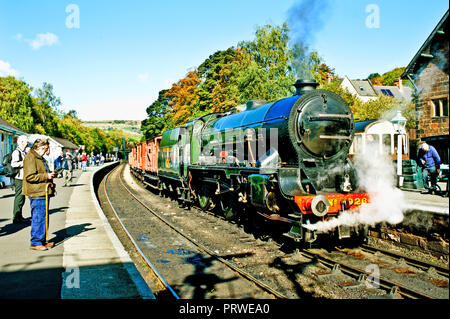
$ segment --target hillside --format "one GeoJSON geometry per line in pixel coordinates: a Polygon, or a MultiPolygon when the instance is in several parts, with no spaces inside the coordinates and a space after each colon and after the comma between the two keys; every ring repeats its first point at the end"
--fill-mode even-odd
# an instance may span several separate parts
{"type": "Polygon", "coordinates": [[[103,131],[108,132],[113,129],[117,129],[134,138],[139,139],[141,138],[142,134],[140,131],[141,121],[135,120],[110,120],[106,121],[82,121],[83,125],[90,128],[98,128],[103,131]]]}

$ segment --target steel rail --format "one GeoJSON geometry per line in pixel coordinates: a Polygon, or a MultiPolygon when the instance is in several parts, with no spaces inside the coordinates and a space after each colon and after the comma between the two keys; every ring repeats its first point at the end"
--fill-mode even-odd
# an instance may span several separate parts
{"type": "Polygon", "coordinates": [[[212,257],[216,259],[220,262],[224,264],[231,269],[239,274],[243,277],[255,284],[261,288],[265,291],[273,295],[278,298],[283,299],[287,299],[287,297],[273,289],[264,283],[254,277],[250,274],[238,268],[234,265],[216,254],[214,252],[203,245],[197,242],[189,236],[185,234],[179,230],[174,226],[163,218],[134,195],[124,184],[120,175],[119,174],[119,179],[122,185],[129,194],[138,202],[151,213],[160,220],[176,232],[185,238],[201,250],[202,250],[212,257]]]}
{"type": "MultiPolygon", "coordinates": [[[[361,275],[366,275],[366,272],[362,270],[357,268],[332,259],[321,254],[313,252],[309,250],[301,250],[300,253],[312,259],[316,259],[326,266],[330,268],[336,267],[337,264],[341,272],[354,278],[360,278],[361,275]]],[[[412,299],[433,299],[433,297],[421,292],[415,290],[397,283],[381,278],[378,278],[380,288],[384,289],[390,293],[394,291],[404,297],[412,299]]]]}
{"type": "Polygon", "coordinates": [[[130,240],[134,246],[141,256],[152,270],[161,283],[162,283],[175,299],[181,299],[178,295],[174,290],[167,282],[150,261],[141,250],[136,242],[123,223],[116,210],[113,206],[110,200],[109,196],[107,192],[107,187],[106,187],[108,179],[111,173],[117,169],[114,169],[107,174],[105,179],[104,186],[104,190],[107,200],[117,219],[130,240]]]}
{"type": "Polygon", "coordinates": [[[431,268],[431,267],[435,269],[437,274],[444,276],[448,278],[449,276],[449,269],[440,266],[435,264],[422,261],[397,253],[393,252],[383,249],[367,245],[361,245],[360,247],[361,249],[372,253],[376,252],[380,252],[386,255],[399,259],[403,259],[406,263],[410,265],[426,271],[431,268]]]}

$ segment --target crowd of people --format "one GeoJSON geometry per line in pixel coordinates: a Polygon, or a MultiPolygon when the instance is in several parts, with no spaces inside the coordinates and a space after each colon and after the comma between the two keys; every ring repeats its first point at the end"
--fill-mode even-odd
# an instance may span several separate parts
{"type": "MultiPolygon", "coordinates": [[[[105,157],[100,154],[95,155],[91,154],[87,154],[83,151],[73,151],[67,150],[59,155],[53,163],[54,169],[50,170],[50,166],[45,157],[49,155],[50,151],[49,141],[44,138],[38,138],[31,144],[27,136],[23,135],[18,137],[17,142],[17,148],[11,153],[11,166],[18,172],[13,176],[15,193],[13,209],[13,224],[27,224],[31,223],[31,230],[30,249],[42,251],[53,247],[55,243],[47,241],[47,236],[49,199],[55,195],[55,185],[52,180],[59,177],[63,179],[63,187],[70,186],[74,170],[79,169],[86,171],[88,166],[97,166],[102,165],[105,161],[105,157]],[[30,200],[31,218],[23,218],[22,211],[27,196],[30,200]]],[[[107,160],[116,160],[116,157],[107,155],[107,160]]]]}
{"type": "MultiPolygon", "coordinates": [[[[71,171],[74,169],[81,169],[82,171],[86,171],[86,167],[91,166],[97,166],[102,165],[105,161],[105,157],[100,154],[95,155],[91,154],[87,154],[84,152],[73,151],[73,155],[68,149],[65,154],[63,151],[55,160],[54,163],[55,170],[61,168],[69,170],[69,168],[65,168],[69,166],[71,171]]],[[[110,159],[115,160],[115,158],[113,157],[110,159]]]]}

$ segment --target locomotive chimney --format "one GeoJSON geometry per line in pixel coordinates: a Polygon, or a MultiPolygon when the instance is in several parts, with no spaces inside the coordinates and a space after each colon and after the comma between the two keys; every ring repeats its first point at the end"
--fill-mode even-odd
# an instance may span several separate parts
{"type": "Polygon", "coordinates": [[[306,92],[311,90],[315,90],[318,85],[319,85],[316,81],[308,79],[304,80],[300,80],[300,79],[293,84],[296,89],[296,91],[294,95],[300,95],[306,93],[306,92]]]}

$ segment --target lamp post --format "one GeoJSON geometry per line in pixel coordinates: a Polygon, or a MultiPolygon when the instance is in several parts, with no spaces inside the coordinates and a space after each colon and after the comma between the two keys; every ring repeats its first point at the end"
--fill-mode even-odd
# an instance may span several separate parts
{"type": "Polygon", "coordinates": [[[391,120],[392,123],[394,127],[395,132],[398,134],[397,139],[397,167],[398,185],[400,188],[403,184],[402,169],[402,135],[406,133],[405,128],[407,120],[405,117],[403,117],[400,110],[398,110],[395,117],[391,120]]]}

